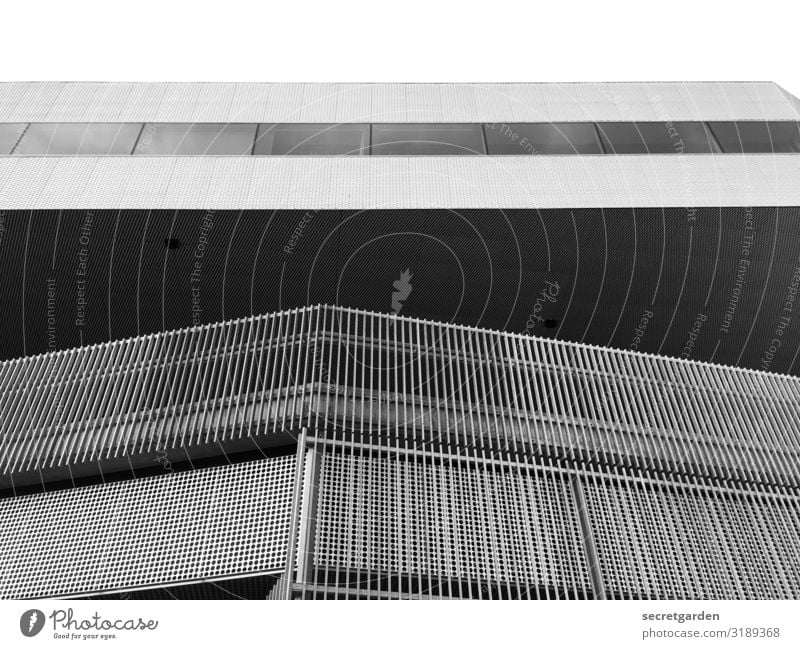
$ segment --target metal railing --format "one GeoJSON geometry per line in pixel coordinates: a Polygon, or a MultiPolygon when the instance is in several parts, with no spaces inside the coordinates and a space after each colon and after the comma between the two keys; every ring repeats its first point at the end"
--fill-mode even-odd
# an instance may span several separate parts
{"type": "Polygon", "coordinates": [[[799,378],[329,306],[316,306],[9,361],[0,364],[0,472],[10,474],[131,457],[160,450],[187,449],[245,439],[262,440],[275,435],[295,436],[301,428],[362,434],[421,448],[428,446],[475,447],[645,475],[683,475],[702,481],[755,484],[795,492],[800,478],[800,382],[799,378]]]}

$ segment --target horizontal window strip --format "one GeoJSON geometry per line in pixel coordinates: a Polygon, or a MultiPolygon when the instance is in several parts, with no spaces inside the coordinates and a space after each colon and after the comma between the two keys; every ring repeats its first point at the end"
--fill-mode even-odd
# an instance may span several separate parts
{"type": "Polygon", "coordinates": [[[635,155],[775,153],[800,153],[800,122],[786,121],[663,122],[424,123],[417,124],[367,123],[73,123],[0,123],[0,155],[31,156],[101,156],[105,155],[184,156],[284,156],[340,156],[363,155],[393,156],[488,155],[635,155]]]}

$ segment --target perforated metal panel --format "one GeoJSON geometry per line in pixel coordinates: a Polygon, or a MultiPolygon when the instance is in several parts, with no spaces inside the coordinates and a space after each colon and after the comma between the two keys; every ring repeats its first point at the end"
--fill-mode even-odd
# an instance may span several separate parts
{"type": "Polygon", "coordinates": [[[294,455],[240,464],[0,500],[0,598],[34,598],[131,588],[278,570],[285,565],[291,508],[295,460],[294,455]]]}
{"type": "Polygon", "coordinates": [[[467,580],[483,584],[512,586],[517,597],[536,597],[540,586],[572,593],[590,591],[590,581],[575,504],[567,477],[524,470],[507,470],[484,466],[464,467],[445,463],[358,456],[357,452],[322,456],[314,559],[318,565],[363,573],[364,581],[373,581],[378,573],[421,577],[421,592],[444,579],[467,580]]]}
{"type": "Polygon", "coordinates": [[[633,482],[593,482],[586,483],[586,499],[601,570],[608,596],[683,599],[755,599],[800,597],[800,502],[796,499],[742,491],[711,489],[698,491],[655,483],[647,486],[633,482]]]}

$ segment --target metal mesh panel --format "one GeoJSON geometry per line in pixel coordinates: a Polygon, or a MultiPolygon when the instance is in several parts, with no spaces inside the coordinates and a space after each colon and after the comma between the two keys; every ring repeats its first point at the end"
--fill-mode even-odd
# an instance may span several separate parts
{"type": "Polygon", "coordinates": [[[464,580],[490,585],[515,584],[514,595],[535,597],[539,586],[571,593],[587,593],[591,587],[575,504],[567,477],[526,470],[507,470],[479,465],[466,467],[449,464],[332,454],[322,458],[316,529],[315,562],[319,565],[363,573],[363,582],[372,582],[377,574],[419,575],[423,578],[421,592],[425,592],[425,581],[440,582],[442,578],[464,580]]]}
{"type": "Polygon", "coordinates": [[[584,488],[603,580],[609,596],[684,599],[800,598],[800,521],[798,500],[761,494],[723,490],[694,491],[656,484],[648,485],[632,482],[614,483],[591,481],[584,488]]]}
{"type": "Polygon", "coordinates": [[[295,461],[294,455],[247,463],[1,500],[0,507],[0,595],[4,598],[30,598],[114,590],[276,570],[284,566],[290,519],[295,461]]]}

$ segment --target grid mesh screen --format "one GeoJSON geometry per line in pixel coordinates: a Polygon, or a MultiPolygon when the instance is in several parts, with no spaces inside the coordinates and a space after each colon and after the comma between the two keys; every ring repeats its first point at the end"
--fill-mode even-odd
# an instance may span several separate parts
{"type": "Polygon", "coordinates": [[[683,599],[755,599],[800,597],[800,506],[795,499],[743,492],[710,490],[701,492],[631,482],[605,483],[593,482],[585,484],[586,499],[603,580],[608,596],[683,599]]]}
{"type": "Polygon", "coordinates": [[[0,500],[0,595],[4,598],[34,598],[138,587],[274,570],[285,566],[290,519],[295,459],[293,455],[234,465],[0,500]]]}
{"type": "Polygon", "coordinates": [[[482,583],[542,586],[580,594],[590,590],[590,582],[575,504],[567,477],[524,470],[502,470],[484,466],[468,467],[446,464],[332,454],[322,456],[315,551],[316,564],[352,571],[363,571],[365,580],[372,579],[367,573],[399,574],[465,580],[482,583]]]}

